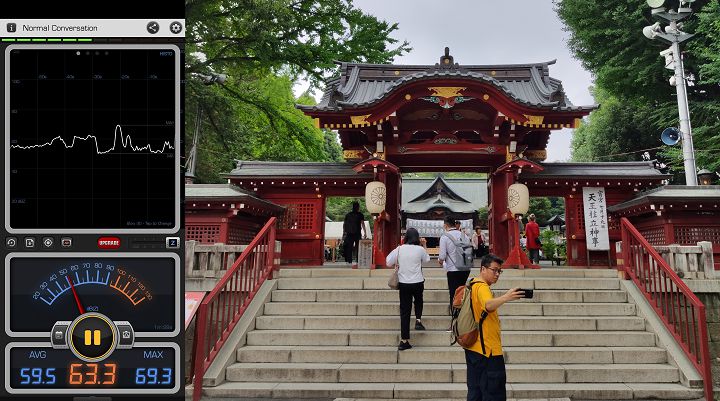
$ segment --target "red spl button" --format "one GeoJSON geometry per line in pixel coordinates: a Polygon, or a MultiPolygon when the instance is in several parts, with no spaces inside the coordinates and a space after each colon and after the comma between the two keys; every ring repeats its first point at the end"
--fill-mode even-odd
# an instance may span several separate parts
{"type": "Polygon", "coordinates": [[[98,247],[101,249],[116,249],[120,247],[120,239],[117,237],[100,237],[98,240],[98,247]]]}

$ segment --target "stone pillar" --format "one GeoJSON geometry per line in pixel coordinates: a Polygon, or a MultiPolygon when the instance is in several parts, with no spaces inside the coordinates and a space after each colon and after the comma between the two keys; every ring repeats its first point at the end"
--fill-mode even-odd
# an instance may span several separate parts
{"type": "Polygon", "coordinates": [[[700,256],[700,269],[704,271],[706,279],[720,279],[720,271],[716,271],[714,268],[714,264],[713,251],[712,243],[708,241],[702,241],[697,243],[700,248],[702,252],[700,256]]]}

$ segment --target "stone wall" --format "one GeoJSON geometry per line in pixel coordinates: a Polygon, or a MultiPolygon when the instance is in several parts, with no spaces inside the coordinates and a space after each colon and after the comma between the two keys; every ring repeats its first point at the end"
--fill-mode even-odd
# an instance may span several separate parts
{"type": "Polygon", "coordinates": [[[706,316],[708,328],[710,357],[713,363],[712,367],[713,375],[713,381],[716,388],[720,386],[720,293],[716,292],[711,292],[707,293],[695,293],[706,307],[706,316]]]}

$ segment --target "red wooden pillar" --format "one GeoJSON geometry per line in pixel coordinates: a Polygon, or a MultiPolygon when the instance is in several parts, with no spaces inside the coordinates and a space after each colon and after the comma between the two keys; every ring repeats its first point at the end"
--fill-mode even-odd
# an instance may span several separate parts
{"type": "Polygon", "coordinates": [[[515,221],[505,219],[508,210],[507,199],[507,191],[513,180],[512,175],[508,173],[490,175],[490,201],[491,209],[489,212],[489,230],[491,245],[492,247],[491,252],[504,259],[508,257],[512,244],[511,232],[509,224],[515,221]]]}
{"type": "Polygon", "coordinates": [[[672,244],[676,243],[674,228],[672,223],[668,216],[667,212],[665,212],[661,220],[664,227],[665,244],[672,244]]]}
{"type": "Polygon", "coordinates": [[[225,244],[229,244],[229,225],[228,218],[226,217],[222,217],[221,219],[220,232],[220,242],[225,244]]]}
{"type": "Polygon", "coordinates": [[[383,226],[385,230],[383,234],[383,241],[382,248],[385,255],[389,254],[399,243],[400,235],[400,205],[401,183],[399,174],[388,172],[384,174],[384,182],[386,186],[386,205],[385,210],[389,216],[390,220],[383,226]]]}

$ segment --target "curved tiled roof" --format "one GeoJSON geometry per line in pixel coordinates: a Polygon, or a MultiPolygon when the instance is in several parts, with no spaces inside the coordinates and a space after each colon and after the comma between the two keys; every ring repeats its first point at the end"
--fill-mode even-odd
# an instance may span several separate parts
{"type": "Polygon", "coordinates": [[[226,178],[240,178],[247,177],[254,178],[279,177],[277,178],[306,177],[309,179],[312,177],[338,177],[362,179],[372,178],[372,174],[364,173],[359,174],[352,169],[353,164],[349,163],[321,162],[286,162],[264,161],[243,161],[237,160],[235,169],[228,173],[221,175],[226,178]]]}
{"type": "Polygon", "coordinates": [[[500,65],[443,66],[437,65],[432,66],[348,63],[341,63],[340,76],[328,81],[326,90],[320,102],[315,106],[297,106],[304,111],[339,111],[345,109],[368,107],[378,103],[406,84],[419,81],[441,79],[455,79],[486,83],[496,88],[518,103],[533,108],[540,108],[558,111],[591,111],[597,106],[574,106],[565,95],[561,81],[549,76],[548,66],[556,61],[532,64],[500,65]]]}
{"type": "Polygon", "coordinates": [[[529,180],[536,179],[562,178],[581,179],[585,177],[592,177],[591,180],[599,178],[604,179],[649,179],[653,180],[669,178],[671,175],[663,173],[657,169],[652,161],[641,161],[639,162],[554,162],[540,163],[544,170],[531,174],[521,174],[520,178],[529,180]]]}

